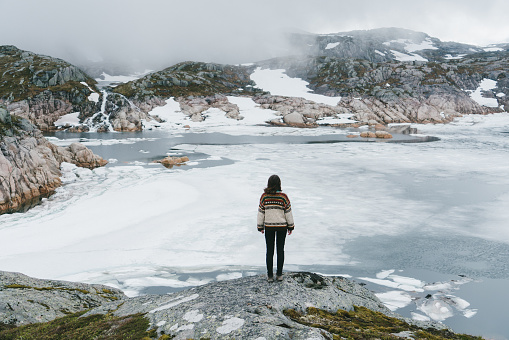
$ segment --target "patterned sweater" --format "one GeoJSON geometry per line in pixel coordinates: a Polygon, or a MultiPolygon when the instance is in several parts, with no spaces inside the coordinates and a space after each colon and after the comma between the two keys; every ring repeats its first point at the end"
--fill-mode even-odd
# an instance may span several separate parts
{"type": "Polygon", "coordinates": [[[294,230],[294,223],[290,201],[287,195],[279,191],[275,193],[263,193],[260,199],[257,220],[257,227],[259,231],[264,230],[264,228],[270,228],[274,227],[283,228],[290,230],[294,230]]]}

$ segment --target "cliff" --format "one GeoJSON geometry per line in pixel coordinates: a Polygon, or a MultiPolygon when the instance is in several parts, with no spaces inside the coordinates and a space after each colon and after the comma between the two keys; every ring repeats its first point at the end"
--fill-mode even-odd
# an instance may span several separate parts
{"type": "Polygon", "coordinates": [[[85,338],[106,336],[119,338],[148,339],[307,339],[376,338],[413,337],[440,339],[478,339],[472,336],[455,334],[439,323],[421,322],[405,319],[386,308],[375,295],[359,284],[342,277],[325,277],[313,273],[297,272],[285,273],[283,282],[268,283],[264,275],[259,275],[212,283],[168,295],[146,295],[127,299],[119,290],[103,286],[59,281],[34,279],[18,273],[0,272],[0,335],[7,339],[23,337],[31,338],[31,334],[46,338],[85,338]],[[52,322],[16,329],[15,326],[44,322],[66,314],[70,315],[52,322]]]}
{"type": "Polygon", "coordinates": [[[5,108],[0,107],[0,213],[20,211],[43,198],[49,196],[55,189],[61,185],[60,163],[65,162],[72,163],[82,167],[93,168],[104,165],[108,162],[96,155],[82,144],[74,143],[65,148],[57,146],[47,141],[39,130],[26,120],[16,116],[11,116],[5,108]]]}

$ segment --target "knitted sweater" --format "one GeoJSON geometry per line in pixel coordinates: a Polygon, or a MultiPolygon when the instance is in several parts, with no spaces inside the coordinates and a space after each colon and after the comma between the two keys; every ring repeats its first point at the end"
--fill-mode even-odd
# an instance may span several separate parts
{"type": "Polygon", "coordinates": [[[259,231],[264,230],[264,228],[271,228],[275,227],[282,228],[286,228],[289,230],[294,230],[294,223],[290,201],[287,195],[279,191],[275,193],[263,193],[260,199],[257,220],[257,227],[259,231]]]}

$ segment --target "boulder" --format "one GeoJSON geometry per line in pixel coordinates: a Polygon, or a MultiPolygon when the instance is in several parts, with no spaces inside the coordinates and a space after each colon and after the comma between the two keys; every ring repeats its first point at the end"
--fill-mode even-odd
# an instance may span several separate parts
{"type": "Polygon", "coordinates": [[[176,165],[182,165],[189,161],[189,159],[187,156],[177,157],[172,156],[168,156],[163,159],[159,160],[153,161],[153,163],[159,163],[163,165],[168,168],[171,168],[176,165]]]}
{"type": "Polygon", "coordinates": [[[376,138],[389,139],[394,137],[388,132],[386,131],[376,131],[375,134],[376,138]]]}
{"type": "Polygon", "coordinates": [[[63,147],[54,146],[52,143],[50,147],[59,163],[65,162],[72,163],[78,166],[86,168],[92,169],[106,165],[108,162],[99,156],[95,155],[92,151],[82,144],[80,143],[72,143],[71,145],[65,148],[63,147]]]}
{"type": "Polygon", "coordinates": [[[287,114],[283,118],[284,122],[289,125],[294,126],[300,126],[305,124],[305,122],[303,116],[299,113],[295,112],[287,114]]]}
{"type": "Polygon", "coordinates": [[[360,133],[360,137],[367,138],[376,138],[376,134],[373,132],[369,131],[365,131],[360,133]]]}

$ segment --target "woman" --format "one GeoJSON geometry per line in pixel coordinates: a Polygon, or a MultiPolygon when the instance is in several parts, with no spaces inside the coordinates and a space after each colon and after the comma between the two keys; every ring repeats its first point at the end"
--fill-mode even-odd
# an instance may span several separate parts
{"type": "Polygon", "coordinates": [[[276,277],[277,281],[283,281],[282,273],[284,261],[284,247],[286,234],[291,235],[294,228],[294,222],[291,209],[290,201],[286,194],[281,191],[281,183],[280,179],[277,175],[273,175],[268,179],[268,183],[260,199],[257,221],[257,227],[260,232],[265,235],[266,245],[266,260],[268,281],[273,283],[273,267],[274,243],[276,240],[277,256],[277,268],[276,277]]]}

